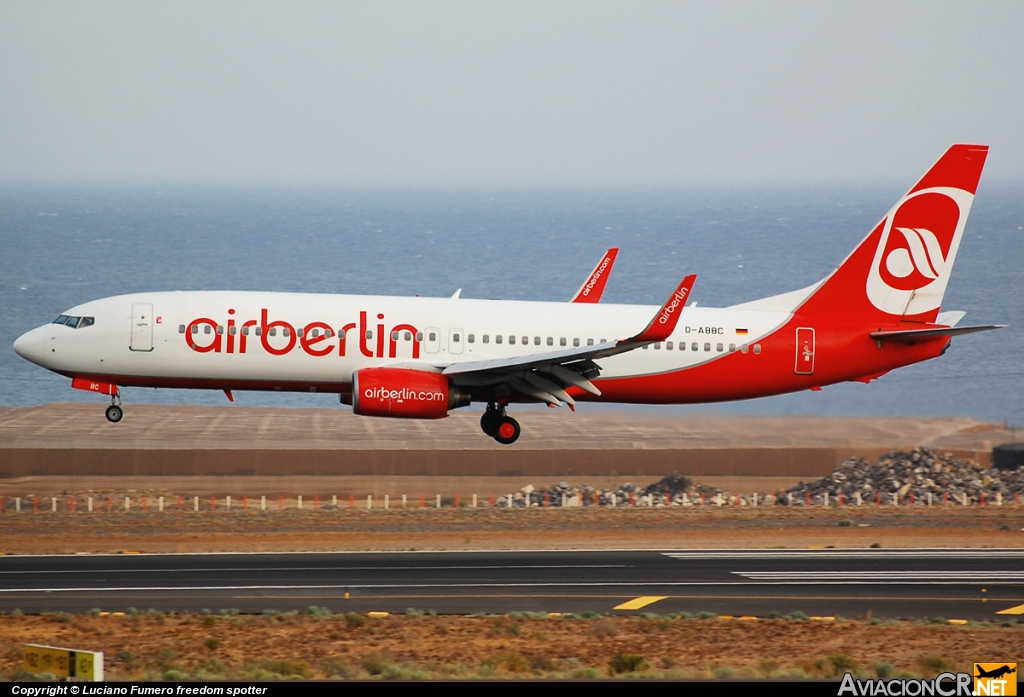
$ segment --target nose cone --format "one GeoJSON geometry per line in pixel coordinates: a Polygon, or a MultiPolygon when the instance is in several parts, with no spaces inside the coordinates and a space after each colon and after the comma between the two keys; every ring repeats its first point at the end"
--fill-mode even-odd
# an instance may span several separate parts
{"type": "Polygon", "coordinates": [[[14,343],[13,347],[15,352],[24,359],[37,364],[41,364],[44,356],[44,327],[39,327],[20,336],[14,343]]]}

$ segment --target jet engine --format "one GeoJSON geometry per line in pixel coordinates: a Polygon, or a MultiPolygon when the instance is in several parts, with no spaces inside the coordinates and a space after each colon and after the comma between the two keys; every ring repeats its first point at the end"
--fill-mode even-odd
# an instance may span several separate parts
{"type": "Polygon", "coordinates": [[[352,404],[354,413],[367,416],[433,419],[446,418],[449,410],[469,405],[471,395],[450,384],[448,378],[440,374],[409,369],[384,367],[360,369],[353,374],[352,404]]]}

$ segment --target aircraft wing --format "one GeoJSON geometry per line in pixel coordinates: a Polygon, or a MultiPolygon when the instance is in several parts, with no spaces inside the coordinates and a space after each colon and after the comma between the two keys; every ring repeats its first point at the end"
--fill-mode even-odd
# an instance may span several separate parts
{"type": "Polygon", "coordinates": [[[598,303],[603,293],[619,250],[618,248],[609,248],[570,301],[574,303],[598,303]]]}
{"type": "Polygon", "coordinates": [[[454,363],[444,368],[442,373],[451,377],[456,384],[471,386],[496,385],[504,383],[521,393],[556,406],[562,401],[572,406],[576,403],[564,390],[574,386],[599,396],[601,391],[589,381],[600,375],[600,366],[593,361],[634,350],[643,346],[662,341],[672,334],[697,276],[689,274],[680,284],[643,331],[633,337],[588,346],[502,359],[454,363]]]}

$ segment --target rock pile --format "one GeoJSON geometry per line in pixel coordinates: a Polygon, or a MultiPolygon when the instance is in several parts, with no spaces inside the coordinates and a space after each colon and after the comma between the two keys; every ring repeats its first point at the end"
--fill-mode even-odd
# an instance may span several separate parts
{"type": "MultiPolygon", "coordinates": [[[[615,489],[599,489],[583,484],[573,486],[564,481],[546,490],[537,490],[530,484],[511,496],[511,507],[544,506],[552,507],[621,506],[645,506],[650,507],[708,505],[750,505],[754,499],[754,494],[734,495],[716,488],[695,483],[689,478],[675,472],[642,489],[626,483],[615,489]]],[[[774,497],[770,494],[757,494],[757,504],[774,503],[774,497]]],[[[495,500],[498,507],[509,507],[510,496],[506,495],[495,500]]]]}
{"type": "Polygon", "coordinates": [[[865,503],[893,504],[894,499],[900,505],[910,504],[921,505],[948,503],[965,504],[1015,502],[1015,495],[1024,496],[1024,467],[1011,471],[984,468],[976,463],[941,455],[927,448],[918,448],[910,452],[894,451],[882,457],[878,463],[873,465],[860,458],[849,458],[828,476],[815,482],[799,484],[778,497],[778,504],[807,505],[808,494],[812,505],[832,504],[838,503],[841,495],[847,505],[856,503],[857,495],[865,503]]]}

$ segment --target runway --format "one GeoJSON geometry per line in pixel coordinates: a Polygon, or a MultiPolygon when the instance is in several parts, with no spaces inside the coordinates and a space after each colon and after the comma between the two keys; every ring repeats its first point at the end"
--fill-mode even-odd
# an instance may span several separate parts
{"type": "Polygon", "coordinates": [[[310,606],[328,607],[332,612],[405,611],[409,608],[453,614],[532,612],[681,612],[763,617],[801,612],[809,616],[923,618],[1006,620],[1023,616],[996,614],[1024,604],[1024,549],[822,550],[563,551],[156,555],[9,556],[0,558],[0,609],[42,612],[126,611],[131,607],[164,611],[237,610],[244,613],[305,610],[310,606]]]}

